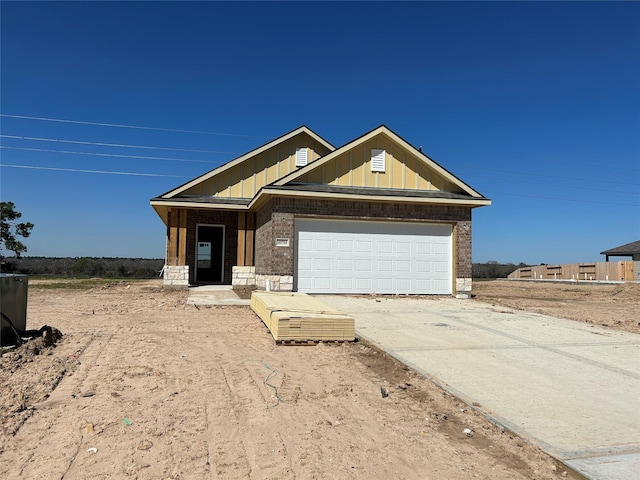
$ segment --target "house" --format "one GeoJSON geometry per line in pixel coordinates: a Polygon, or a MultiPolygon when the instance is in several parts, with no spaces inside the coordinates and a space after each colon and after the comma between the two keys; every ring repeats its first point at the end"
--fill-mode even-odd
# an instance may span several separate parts
{"type": "Polygon", "coordinates": [[[606,261],[609,262],[609,258],[613,256],[620,257],[631,257],[634,263],[634,281],[640,281],[640,240],[633,242],[600,252],[600,254],[605,255],[606,261]]]}
{"type": "Polygon", "coordinates": [[[606,261],[608,262],[610,257],[614,256],[619,257],[631,257],[633,261],[640,261],[640,240],[633,242],[600,252],[601,255],[605,255],[606,261]]]}
{"type": "Polygon", "coordinates": [[[316,293],[438,294],[468,296],[471,290],[471,259],[472,209],[491,204],[489,200],[383,125],[337,148],[304,125],[174,189],[152,199],[150,203],[167,227],[167,245],[164,286],[183,286],[199,284],[255,285],[262,289],[316,293]]]}

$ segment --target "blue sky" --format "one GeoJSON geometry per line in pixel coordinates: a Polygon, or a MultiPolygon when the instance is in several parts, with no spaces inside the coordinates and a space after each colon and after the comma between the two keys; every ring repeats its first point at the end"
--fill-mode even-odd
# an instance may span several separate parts
{"type": "Polygon", "coordinates": [[[640,239],[640,2],[442,3],[327,3],[9,2],[0,3],[1,28],[0,87],[0,198],[14,202],[25,218],[35,224],[26,255],[164,257],[165,227],[149,205],[149,199],[305,123],[337,147],[383,123],[490,199],[494,205],[474,210],[473,261],[563,263],[604,260],[599,251],[640,239]],[[126,173],[88,173],[79,170],[126,173]]]}

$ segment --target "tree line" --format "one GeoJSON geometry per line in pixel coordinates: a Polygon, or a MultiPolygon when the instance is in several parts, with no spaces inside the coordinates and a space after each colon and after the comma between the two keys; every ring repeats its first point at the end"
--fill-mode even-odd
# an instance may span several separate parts
{"type": "MultiPolygon", "coordinates": [[[[2,272],[20,273],[36,275],[119,278],[157,278],[164,264],[164,259],[128,258],[96,257],[65,257],[61,258],[45,257],[4,257],[2,267],[2,272]]],[[[472,267],[473,278],[486,279],[504,278],[517,269],[528,266],[527,264],[499,263],[495,261],[489,261],[485,263],[474,263],[472,267]]]]}
{"type": "Polygon", "coordinates": [[[509,263],[504,264],[496,261],[489,261],[485,263],[473,263],[472,268],[472,274],[473,278],[491,279],[500,278],[506,278],[509,274],[518,269],[529,266],[529,265],[522,263],[517,264],[509,263]]]}
{"type": "Polygon", "coordinates": [[[131,258],[95,257],[36,257],[3,257],[1,272],[35,275],[118,278],[157,278],[164,264],[164,259],[131,258]]]}

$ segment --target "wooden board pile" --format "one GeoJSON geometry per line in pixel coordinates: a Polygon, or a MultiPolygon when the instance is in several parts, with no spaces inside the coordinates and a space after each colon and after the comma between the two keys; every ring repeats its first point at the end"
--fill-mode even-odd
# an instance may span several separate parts
{"type": "Polygon", "coordinates": [[[355,337],[355,322],[353,318],[324,304],[315,298],[303,293],[252,292],[251,307],[267,326],[276,341],[353,341],[355,337]]]}

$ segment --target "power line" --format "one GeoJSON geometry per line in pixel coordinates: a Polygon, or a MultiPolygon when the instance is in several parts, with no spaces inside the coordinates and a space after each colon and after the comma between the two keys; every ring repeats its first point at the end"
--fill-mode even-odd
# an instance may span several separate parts
{"type": "Polygon", "coordinates": [[[176,129],[132,125],[83,121],[73,120],[42,117],[37,117],[21,115],[0,114],[1,117],[42,121],[88,125],[121,128],[127,128],[145,130],[185,133],[206,135],[229,136],[234,137],[257,138],[266,138],[268,137],[254,135],[226,133],[176,129]]]}
{"type": "Polygon", "coordinates": [[[608,205],[629,206],[636,207],[640,207],[640,203],[633,204],[631,203],[605,202],[590,200],[571,198],[573,199],[565,198],[551,197],[545,196],[541,196],[522,194],[517,194],[501,192],[497,192],[485,191],[485,193],[500,195],[523,197],[541,199],[559,201],[565,201],[583,203],[588,203],[608,205]]]}
{"type": "Polygon", "coordinates": [[[241,152],[203,150],[162,147],[123,144],[117,144],[96,142],[86,141],[70,140],[47,138],[10,135],[0,134],[0,137],[5,138],[36,141],[40,141],[88,145],[103,146],[125,148],[132,148],[158,150],[175,151],[186,152],[203,153],[224,154],[238,154],[241,152]]]}
{"type": "Polygon", "coordinates": [[[44,149],[25,147],[13,147],[0,145],[0,148],[4,149],[28,151],[65,154],[86,155],[92,156],[124,158],[150,160],[172,161],[179,162],[208,163],[220,164],[220,162],[201,160],[188,159],[164,157],[142,156],[129,155],[100,153],[92,152],[83,152],[59,150],[44,149]]]}
{"type": "Polygon", "coordinates": [[[589,187],[585,187],[577,186],[552,184],[540,182],[533,182],[529,180],[511,179],[499,179],[495,177],[490,176],[486,176],[474,174],[467,174],[468,177],[483,178],[497,180],[505,180],[511,182],[516,182],[529,184],[534,185],[573,189],[577,189],[590,191],[609,192],[607,193],[628,194],[637,195],[640,193],[637,191],[631,192],[625,191],[604,189],[589,187]]]}
{"type": "Polygon", "coordinates": [[[543,177],[552,178],[557,178],[565,180],[574,180],[590,182],[594,182],[607,183],[640,186],[640,183],[622,182],[617,180],[613,181],[602,180],[601,178],[593,179],[580,178],[565,176],[549,175],[505,170],[498,169],[494,169],[483,167],[476,167],[468,166],[464,168],[466,168],[478,170],[489,171],[512,174],[522,175],[543,177]]]}
{"type": "MultiPolygon", "coordinates": [[[[558,165],[564,165],[579,168],[583,167],[598,168],[602,168],[603,164],[586,163],[582,162],[580,163],[561,161],[542,158],[534,158],[536,159],[517,157],[508,157],[502,154],[492,156],[493,160],[501,159],[506,160],[511,163],[520,163],[525,162],[531,164],[538,163],[542,163],[558,165]]],[[[636,167],[625,167],[615,166],[615,170],[625,170],[635,172],[640,171],[640,168],[636,167]]],[[[477,155],[477,151],[460,152],[456,151],[457,156],[463,153],[466,155],[477,155]]]]}
{"type": "MultiPolygon", "coordinates": [[[[188,178],[184,176],[168,175],[163,174],[145,173],[107,171],[48,167],[23,165],[5,164],[0,164],[0,167],[6,167],[27,169],[85,173],[104,174],[132,176],[159,177],[188,178]]],[[[503,192],[498,192],[486,191],[486,193],[501,195],[514,196],[559,201],[563,201],[609,205],[627,206],[640,207],[640,204],[636,204],[613,202],[604,202],[581,199],[575,199],[541,196],[521,194],[514,194],[503,192]]]]}
{"type": "Polygon", "coordinates": [[[122,172],[114,171],[89,170],[81,169],[58,168],[54,167],[30,166],[26,165],[0,164],[0,167],[5,167],[40,170],[47,170],[69,172],[91,173],[98,174],[107,174],[116,175],[135,176],[158,177],[188,178],[183,176],[169,175],[149,173],[122,172]]]}

